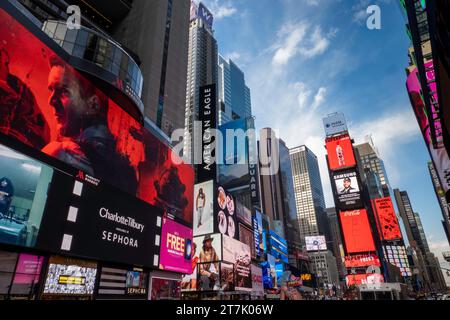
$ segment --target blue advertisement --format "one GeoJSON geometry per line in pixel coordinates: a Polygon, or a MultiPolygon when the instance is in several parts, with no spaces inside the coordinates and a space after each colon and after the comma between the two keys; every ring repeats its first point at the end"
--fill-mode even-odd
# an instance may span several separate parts
{"type": "Polygon", "coordinates": [[[258,257],[260,254],[260,237],[258,225],[258,221],[256,217],[254,217],[252,218],[253,222],[253,227],[254,239],[255,253],[258,257]]]}
{"type": "Polygon", "coordinates": [[[203,3],[200,3],[198,7],[198,9],[197,16],[201,19],[212,29],[213,21],[213,16],[209,10],[207,9],[203,3]]]}
{"type": "Polygon", "coordinates": [[[261,266],[263,270],[263,284],[265,289],[277,288],[277,281],[276,258],[269,254],[267,256],[267,261],[261,263],[261,266]]]}
{"type": "Polygon", "coordinates": [[[264,229],[263,227],[262,218],[262,214],[257,210],[256,209],[255,217],[257,221],[259,237],[260,253],[267,252],[266,238],[266,234],[264,229]]]}

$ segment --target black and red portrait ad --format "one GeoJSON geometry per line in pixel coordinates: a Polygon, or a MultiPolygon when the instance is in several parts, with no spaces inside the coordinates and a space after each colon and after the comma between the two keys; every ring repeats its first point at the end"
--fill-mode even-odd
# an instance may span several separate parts
{"type": "Polygon", "coordinates": [[[151,204],[162,208],[175,217],[192,225],[194,172],[192,166],[182,163],[179,157],[173,154],[172,150],[146,129],[90,81],[58,55],[4,10],[0,8],[0,134],[20,142],[64,163],[64,167],[70,166],[133,195],[151,204]]]}

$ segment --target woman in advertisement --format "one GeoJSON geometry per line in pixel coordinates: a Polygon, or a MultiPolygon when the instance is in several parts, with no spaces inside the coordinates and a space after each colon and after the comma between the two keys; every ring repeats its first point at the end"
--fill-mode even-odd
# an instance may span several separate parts
{"type": "Polygon", "coordinates": [[[219,277],[218,278],[219,264],[219,258],[212,244],[213,239],[210,235],[206,235],[203,241],[203,247],[200,253],[199,260],[200,262],[199,267],[199,271],[201,286],[200,290],[214,290],[214,289],[218,283],[219,277]]]}
{"type": "Polygon", "coordinates": [[[198,222],[197,229],[198,227],[199,229],[202,224],[202,218],[206,201],[206,196],[204,192],[203,193],[203,188],[200,188],[196,198],[196,209],[198,218],[198,222]]]}

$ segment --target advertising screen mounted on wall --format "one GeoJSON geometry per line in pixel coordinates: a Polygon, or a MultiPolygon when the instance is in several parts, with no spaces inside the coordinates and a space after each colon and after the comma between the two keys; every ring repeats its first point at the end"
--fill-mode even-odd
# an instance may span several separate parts
{"type": "Polygon", "coordinates": [[[326,146],[329,166],[330,170],[336,170],[356,166],[356,162],[353,150],[352,142],[348,134],[342,136],[334,137],[326,139],[326,146]]]}
{"type": "Polygon", "coordinates": [[[66,53],[51,40],[46,44],[33,34],[42,32],[36,29],[32,33],[0,7],[0,41],[2,45],[1,58],[9,60],[0,94],[0,135],[20,142],[32,152],[41,151],[40,157],[53,163],[61,169],[73,174],[80,170],[89,175],[106,182],[140,199],[163,209],[188,224],[192,224],[194,172],[192,166],[183,163],[166,144],[161,141],[132,117],[87,78],[68,64],[66,53]],[[63,99],[60,90],[62,83],[79,99],[63,99]]]}
{"type": "Polygon", "coordinates": [[[345,245],[348,254],[356,253],[373,252],[376,250],[366,210],[361,208],[360,210],[346,211],[340,212],[340,218],[345,245]]]}

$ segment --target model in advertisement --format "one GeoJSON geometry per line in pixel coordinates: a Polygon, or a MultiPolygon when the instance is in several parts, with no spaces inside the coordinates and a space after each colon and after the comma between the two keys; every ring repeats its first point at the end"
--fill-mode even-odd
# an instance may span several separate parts
{"type": "Polygon", "coordinates": [[[12,183],[8,178],[4,177],[0,179],[0,216],[1,218],[10,216],[10,208],[11,204],[14,194],[14,187],[12,183]]]}
{"type": "Polygon", "coordinates": [[[50,61],[50,70],[48,78],[49,104],[52,108],[57,122],[58,139],[48,144],[42,151],[94,176],[104,179],[113,184],[121,186],[130,193],[135,194],[137,190],[137,180],[136,175],[127,158],[116,151],[116,141],[108,126],[107,116],[108,112],[108,98],[91,84],[56,56],[51,56],[50,61]]]}
{"type": "Polygon", "coordinates": [[[345,159],[343,151],[343,149],[339,144],[339,142],[338,141],[336,148],[336,153],[339,165],[340,166],[345,166],[345,159]]]}
{"type": "Polygon", "coordinates": [[[212,241],[215,240],[210,235],[206,235],[203,241],[203,246],[200,252],[199,261],[199,271],[201,287],[200,290],[214,290],[218,284],[219,280],[219,258],[215,250],[212,245],[212,241]]]}
{"type": "Polygon", "coordinates": [[[191,274],[187,274],[182,277],[181,284],[181,290],[184,291],[196,290],[197,288],[197,277],[199,257],[197,254],[197,246],[195,242],[193,242],[192,245],[192,255],[191,253],[192,258],[191,260],[192,266],[192,270],[193,270],[191,274]]]}
{"type": "Polygon", "coordinates": [[[203,212],[205,207],[206,201],[206,197],[203,191],[203,188],[200,188],[196,198],[196,209],[198,217],[198,223],[197,228],[201,228],[200,227],[202,224],[202,220],[203,212]]]}
{"type": "Polygon", "coordinates": [[[339,194],[349,194],[357,191],[356,190],[356,189],[351,186],[351,179],[347,177],[343,179],[343,190],[342,188],[339,192],[339,194]]]}
{"type": "Polygon", "coordinates": [[[41,148],[45,146],[50,141],[50,129],[37,103],[35,96],[26,84],[16,76],[10,73],[9,64],[10,66],[10,57],[8,51],[4,48],[0,48],[0,131],[12,136],[28,144],[41,148]]]}

